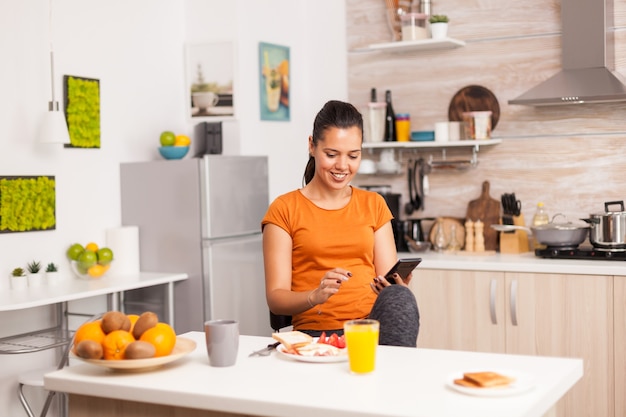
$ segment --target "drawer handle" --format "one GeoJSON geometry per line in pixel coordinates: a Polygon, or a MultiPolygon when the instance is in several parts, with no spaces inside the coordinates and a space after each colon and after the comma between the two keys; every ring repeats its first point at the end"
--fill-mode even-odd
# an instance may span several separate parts
{"type": "Polygon", "coordinates": [[[517,311],[516,303],[517,297],[517,289],[518,285],[517,280],[513,280],[511,284],[510,310],[511,316],[511,321],[514,326],[518,325],[516,310],[517,311]]]}
{"type": "Polygon", "coordinates": [[[492,324],[497,325],[497,319],[495,303],[496,294],[497,280],[492,278],[490,286],[490,312],[492,324]]]}

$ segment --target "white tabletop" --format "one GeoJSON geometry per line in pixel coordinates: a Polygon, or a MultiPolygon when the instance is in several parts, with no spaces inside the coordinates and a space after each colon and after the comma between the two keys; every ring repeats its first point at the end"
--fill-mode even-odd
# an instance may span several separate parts
{"type": "Polygon", "coordinates": [[[249,353],[272,342],[271,337],[241,336],[237,363],[234,367],[219,368],[209,367],[203,332],[191,332],[180,335],[197,341],[196,350],[179,360],[156,370],[140,373],[117,373],[88,363],[74,366],[45,375],[45,389],[82,395],[261,416],[315,416],[326,415],[336,417],[377,416],[449,417],[542,417],[583,375],[583,364],[581,359],[554,358],[379,346],[375,373],[367,375],[354,375],[349,372],[347,363],[305,363],[286,358],[276,352],[266,357],[248,357],[249,353]],[[535,379],[532,389],[516,395],[503,397],[479,397],[462,394],[446,386],[455,374],[477,369],[523,372],[535,379]]]}
{"type": "Polygon", "coordinates": [[[140,288],[175,282],[187,279],[187,273],[162,273],[140,272],[141,273],[118,276],[105,276],[99,279],[84,280],[72,277],[53,285],[43,285],[39,287],[0,291],[0,312],[17,310],[42,306],[80,299],[96,296],[110,294],[140,288]]]}

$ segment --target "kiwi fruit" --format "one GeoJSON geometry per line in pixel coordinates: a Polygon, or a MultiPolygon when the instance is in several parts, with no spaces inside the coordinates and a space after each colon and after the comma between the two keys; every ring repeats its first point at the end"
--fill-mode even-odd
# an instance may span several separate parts
{"type": "Polygon", "coordinates": [[[83,340],[76,345],[75,350],[76,354],[80,357],[86,359],[101,359],[103,356],[103,349],[101,344],[95,341],[91,340],[83,340]]]}
{"type": "Polygon", "coordinates": [[[143,341],[134,341],[127,346],[124,355],[126,359],[142,359],[151,358],[155,356],[156,350],[155,346],[150,343],[143,341]]]}
{"type": "Polygon", "coordinates": [[[121,330],[130,331],[131,326],[131,322],[129,318],[123,313],[119,311],[109,311],[103,315],[101,323],[102,330],[106,334],[116,330],[121,330]]]}
{"type": "Polygon", "coordinates": [[[157,314],[153,312],[148,311],[141,314],[137,320],[135,324],[132,332],[135,339],[139,339],[143,333],[147,330],[156,326],[158,322],[158,318],[157,314]]]}

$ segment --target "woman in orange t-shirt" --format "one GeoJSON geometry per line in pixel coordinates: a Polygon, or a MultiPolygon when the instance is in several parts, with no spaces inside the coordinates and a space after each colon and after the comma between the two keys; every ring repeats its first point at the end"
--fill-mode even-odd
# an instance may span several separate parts
{"type": "Polygon", "coordinates": [[[392,285],[382,276],[396,263],[397,257],[391,223],[392,215],[383,198],[377,193],[352,187],[350,182],[358,170],[361,159],[363,123],[362,115],[349,103],[329,100],[316,116],[312,134],[309,138],[309,157],[304,176],[304,187],[278,197],[270,206],[262,222],[267,301],[271,311],[276,314],[292,316],[294,329],[319,337],[321,332],[343,334],[343,323],[348,320],[369,317],[380,321],[380,344],[415,346],[419,329],[419,314],[415,298],[408,287],[412,274],[403,280],[397,275],[393,276],[398,285],[392,285]]]}

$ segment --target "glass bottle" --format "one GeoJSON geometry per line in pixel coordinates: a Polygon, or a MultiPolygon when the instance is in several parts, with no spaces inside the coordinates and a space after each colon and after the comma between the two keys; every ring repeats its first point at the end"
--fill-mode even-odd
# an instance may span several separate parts
{"type": "Polygon", "coordinates": [[[391,91],[387,89],[385,94],[386,104],[386,115],[385,130],[384,141],[397,141],[396,132],[396,117],[393,108],[392,104],[391,91]]]}
{"type": "MultiPolygon", "coordinates": [[[[538,202],[537,205],[536,211],[533,217],[532,222],[532,226],[539,226],[543,224],[548,224],[550,221],[548,213],[544,206],[544,202],[538,202]]],[[[541,244],[537,241],[534,235],[532,241],[534,249],[545,249],[547,246],[541,244]]]]}
{"type": "Polygon", "coordinates": [[[447,240],[445,234],[445,233],[442,222],[438,222],[434,241],[435,250],[438,251],[442,251],[446,248],[447,244],[447,240]]]}
{"type": "Polygon", "coordinates": [[[371,88],[370,95],[370,102],[374,103],[377,102],[377,92],[376,88],[371,88]]]}
{"type": "Polygon", "coordinates": [[[461,249],[462,245],[458,240],[456,230],[456,225],[452,223],[451,227],[450,232],[451,233],[450,242],[447,247],[448,250],[453,251],[457,251],[461,249]]]}

